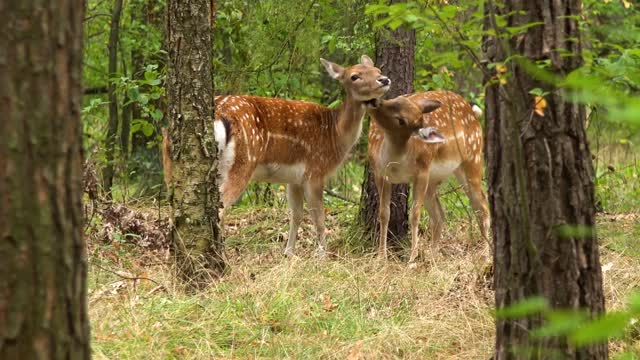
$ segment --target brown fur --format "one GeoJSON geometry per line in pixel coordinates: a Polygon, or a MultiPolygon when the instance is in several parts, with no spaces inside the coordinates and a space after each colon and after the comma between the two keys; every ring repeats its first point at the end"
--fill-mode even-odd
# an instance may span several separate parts
{"type": "Polygon", "coordinates": [[[482,152],[483,140],[481,126],[470,105],[459,95],[448,91],[432,91],[414,94],[380,102],[380,106],[368,110],[373,120],[369,134],[368,156],[375,175],[376,183],[381,199],[379,215],[381,227],[379,255],[386,258],[386,237],[388,221],[389,196],[392,183],[396,183],[402,177],[413,184],[413,203],[410,216],[412,243],[410,261],[414,261],[418,253],[418,243],[417,230],[421,208],[424,202],[430,216],[432,234],[436,242],[440,237],[444,219],[444,214],[436,192],[438,185],[453,173],[463,185],[477,215],[483,237],[488,238],[489,215],[486,196],[481,187],[483,172],[482,152]],[[437,144],[427,143],[415,135],[419,128],[435,128],[447,140],[443,143],[437,144]],[[442,105],[435,110],[427,105],[429,101],[437,101],[442,105]]]}
{"type": "Polygon", "coordinates": [[[359,137],[365,108],[364,102],[382,96],[388,88],[388,79],[381,74],[368,57],[364,56],[361,63],[347,68],[322,60],[327,72],[342,84],[347,93],[343,105],[334,110],[311,102],[252,96],[220,96],[216,98],[216,121],[228,121],[231,134],[226,134],[229,145],[222,151],[221,158],[233,147],[234,156],[228,169],[223,169],[221,190],[224,207],[230,206],[242,193],[251,179],[262,181],[287,183],[289,203],[292,211],[289,239],[285,253],[292,255],[302,214],[302,199],[305,193],[312,216],[318,232],[319,251],[323,254],[325,245],[324,210],[322,203],[322,194],[326,178],[336,171],[359,137]],[[302,169],[300,176],[291,176],[292,169],[302,169]]]}

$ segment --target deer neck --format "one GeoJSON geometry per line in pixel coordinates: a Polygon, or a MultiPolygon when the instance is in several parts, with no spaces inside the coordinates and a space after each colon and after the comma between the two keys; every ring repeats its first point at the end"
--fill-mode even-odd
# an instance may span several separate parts
{"type": "Polygon", "coordinates": [[[339,144],[343,151],[348,152],[358,139],[362,130],[362,121],[365,111],[365,106],[363,102],[355,100],[349,93],[344,102],[337,111],[337,115],[336,130],[339,144]]]}
{"type": "Polygon", "coordinates": [[[384,134],[385,150],[391,158],[395,158],[404,156],[407,152],[409,147],[409,142],[411,135],[410,133],[406,133],[403,131],[398,132],[394,132],[388,131],[383,129],[384,134]]]}

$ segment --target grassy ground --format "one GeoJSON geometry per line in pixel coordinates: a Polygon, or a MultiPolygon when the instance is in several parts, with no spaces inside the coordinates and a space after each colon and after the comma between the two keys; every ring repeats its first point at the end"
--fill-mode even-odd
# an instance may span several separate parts
{"type": "MultiPolygon", "coordinates": [[[[449,183],[442,190],[448,221],[446,236],[438,243],[423,241],[424,252],[419,268],[409,269],[403,260],[378,261],[367,251],[355,226],[361,169],[349,163],[328,187],[349,201],[327,197],[330,258],[324,262],[314,259],[313,229],[307,216],[301,229],[298,247],[299,258],[285,259],[281,254],[288,230],[287,213],[281,188],[274,187],[273,206],[251,205],[254,198],[264,198],[264,187],[254,187],[226,219],[227,251],[230,266],[228,274],[204,292],[188,294],[174,281],[169,254],[164,250],[146,251],[124,240],[125,234],[113,235],[109,244],[90,241],[89,308],[92,325],[94,355],[96,359],[221,359],[268,358],[380,359],[486,359],[491,356],[494,342],[493,297],[488,269],[490,262],[489,246],[480,241],[476,225],[471,221],[466,198],[449,183]]],[[[598,229],[608,310],[624,308],[626,296],[640,288],[640,164],[633,153],[623,146],[598,153],[596,181],[599,206],[598,229]]],[[[611,343],[612,353],[634,350],[640,359],[640,328],[611,343]]],[[[142,212],[155,213],[165,211],[157,206],[141,206],[142,212]]]]}
{"type": "MultiPolygon", "coordinates": [[[[339,359],[404,358],[412,359],[439,358],[487,359],[492,353],[494,327],[491,314],[493,295],[486,272],[489,261],[488,245],[478,242],[476,228],[463,219],[451,224],[446,237],[439,243],[425,243],[422,266],[411,270],[401,261],[380,262],[369,255],[343,251],[348,248],[341,240],[349,237],[347,222],[356,210],[352,204],[333,208],[328,217],[333,255],[327,262],[313,259],[312,226],[307,221],[301,229],[300,258],[288,260],[281,256],[286,227],[286,209],[236,209],[228,218],[228,247],[230,271],[223,279],[204,292],[195,295],[184,292],[173,279],[169,256],[162,251],[144,251],[125,243],[91,246],[90,267],[90,313],[92,324],[94,354],[96,359],[223,358],[335,358],[339,359]]],[[[640,284],[640,246],[637,241],[640,234],[639,217],[635,214],[606,214],[599,217],[602,258],[608,309],[623,307],[625,297],[640,284]]],[[[613,351],[635,348],[640,352],[639,339],[629,339],[612,344],[613,351]]]]}

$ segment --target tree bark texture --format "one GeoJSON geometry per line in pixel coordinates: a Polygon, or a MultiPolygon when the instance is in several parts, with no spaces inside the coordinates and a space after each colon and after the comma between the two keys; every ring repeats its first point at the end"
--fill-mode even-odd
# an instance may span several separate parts
{"type": "MultiPolygon", "coordinates": [[[[116,93],[116,86],[114,82],[110,80],[108,87],[109,111],[108,110],[109,117],[106,141],[106,165],[103,173],[104,183],[104,191],[110,199],[112,189],[114,174],[114,166],[116,147],[116,139],[118,127],[118,101],[116,93]]],[[[110,78],[116,76],[117,70],[117,61],[120,21],[122,10],[123,0],[116,0],[114,6],[111,17],[110,32],[108,47],[108,72],[110,78]]]]}
{"type": "Polygon", "coordinates": [[[218,216],[220,198],[217,183],[217,145],[214,138],[213,125],[213,94],[211,56],[211,29],[210,25],[211,3],[206,0],[190,0],[182,1],[170,0],[167,5],[169,53],[167,80],[168,113],[170,124],[172,171],[172,188],[170,195],[174,220],[173,235],[173,248],[179,272],[187,283],[196,287],[206,285],[215,273],[219,273],[224,268],[223,245],[218,216]]]}
{"type": "MultiPolygon", "coordinates": [[[[494,239],[495,295],[497,308],[502,308],[532,296],[544,296],[554,308],[571,309],[587,309],[593,316],[605,311],[598,246],[595,231],[594,174],[584,126],[585,110],[583,106],[565,101],[557,88],[533,78],[517,60],[505,61],[511,56],[520,56],[531,61],[550,60],[548,71],[562,77],[582,65],[580,35],[576,18],[580,12],[580,1],[572,0],[545,1],[539,0],[507,0],[502,8],[487,2],[485,29],[494,29],[496,16],[514,14],[506,17],[508,27],[541,22],[512,37],[487,37],[482,45],[489,63],[506,63],[506,83],[502,84],[496,80],[496,73],[487,75],[486,109],[487,129],[486,147],[490,204],[494,239]],[[535,97],[528,92],[538,87],[550,93],[544,97],[548,105],[543,116],[534,113],[535,97]],[[572,231],[577,225],[590,231],[572,231]]],[[[521,358],[519,351],[527,351],[535,358],[602,359],[607,357],[607,344],[599,344],[577,349],[561,337],[538,339],[528,338],[529,331],[544,324],[540,315],[521,319],[496,320],[496,360],[521,358]]],[[[508,34],[505,30],[498,29],[497,34],[508,34]]]]}
{"type": "Polygon", "coordinates": [[[90,341],[87,311],[87,258],[83,233],[82,204],[82,174],[81,79],[84,1],[76,0],[62,2],[34,1],[0,1],[0,133],[3,137],[0,149],[0,359],[90,359],[90,341]]]}
{"type": "MultiPolygon", "coordinates": [[[[401,27],[392,31],[384,29],[377,34],[375,62],[382,72],[391,79],[391,87],[384,98],[392,98],[413,92],[414,66],[414,59],[416,40],[415,30],[401,27]]],[[[388,232],[388,240],[391,246],[398,247],[400,239],[406,237],[408,230],[408,206],[409,184],[393,184],[392,189],[388,232]]],[[[379,223],[378,219],[379,197],[372,174],[368,162],[365,166],[364,180],[362,188],[360,216],[367,232],[374,240],[379,238],[379,223]]],[[[391,0],[390,4],[403,2],[407,0],[391,0]]]]}

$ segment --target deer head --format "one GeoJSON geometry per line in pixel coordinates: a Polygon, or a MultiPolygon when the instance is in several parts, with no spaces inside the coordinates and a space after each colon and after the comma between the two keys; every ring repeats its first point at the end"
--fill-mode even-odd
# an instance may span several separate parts
{"type": "Polygon", "coordinates": [[[376,122],[385,132],[388,136],[393,138],[400,142],[406,142],[410,136],[415,136],[428,143],[440,143],[444,142],[444,138],[437,129],[427,126],[425,117],[423,115],[431,112],[441,107],[440,101],[421,98],[412,100],[405,96],[400,96],[393,99],[387,100],[375,99],[367,103],[369,113],[376,122]]]}
{"type": "Polygon", "coordinates": [[[373,62],[368,56],[364,55],[361,58],[361,63],[345,68],[339,65],[324,59],[319,59],[331,77],[339,81],[346,91],[348,96],[357,101],[364,102],[379,98],[385,94],[390,87],[391,82],[389,78],[383,75],[379,69],[375,67],[373,62]]]}

